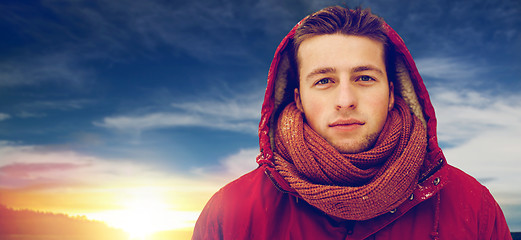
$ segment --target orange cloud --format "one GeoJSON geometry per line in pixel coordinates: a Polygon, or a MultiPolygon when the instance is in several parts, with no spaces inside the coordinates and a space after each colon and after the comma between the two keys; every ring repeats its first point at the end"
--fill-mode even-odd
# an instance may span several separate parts
{"type": "Polygon", "coordinates": [[[64,163],[13,163],[0,167],[0,187],[16,188],[35,185],[61,185],[62,180],[51,177],[58,172],[70,171],[88,166],[88,164],[64,163]]]}

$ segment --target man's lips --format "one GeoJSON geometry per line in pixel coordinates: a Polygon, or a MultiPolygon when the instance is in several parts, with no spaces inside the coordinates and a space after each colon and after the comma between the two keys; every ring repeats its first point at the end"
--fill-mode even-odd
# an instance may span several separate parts
{"type": "Polygon", "coordinates": [[[329,123],[329,127],[345,127],[357,125],[364,125],[365,123],[359,120],[355,119],[340,119],[342,120],[337,120],[330,124],[329,123]]]}
{"type": "Polygon", "coordinates": [[[338,131],[353,131],[359,128],[365,124],[366,123],[356,119],[339,119],[341,120],[337,120],[330,124],[329,123],[329,127],[338,131]]]}

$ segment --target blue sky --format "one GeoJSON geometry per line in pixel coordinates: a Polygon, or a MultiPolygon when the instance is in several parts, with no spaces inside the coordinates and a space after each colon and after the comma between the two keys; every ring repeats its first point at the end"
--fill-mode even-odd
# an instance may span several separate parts
{"type": "MultiPolygon", "coordinates": [[[[153,179],[193,185],[204,197],[189,209],[194,212],[223,184],[254,167],[258,147],[257,128],[268,68],[277,45],[294,24],[309,13],[330,5],[342,5],[345,1],[276,0],[256,1],[81,1],[43,1],[2,1],[0,7],[0,169],[19,164],[42,166],[65,166],[56,164],[72,164],[73,168],[62,168],[60,178],[89,185],[122,180],[132,176],[134,180],[144,184],[153,179]]],[[[521,2],[516,0],[494,1],[449,1],[383,1],[347,1],[348,5],[368,7],[381,16],[401,35],[412,54],[428,88],[437,113],[439,138],[448,161],[476,177],[491,190],[506,214],[511,230],[521,231],[521,187],[517,183],[521,182],[521,39],[521,2]]],[[[6,172],[0,172],[0,189],[26,188],[43,182],[58,183],[58,176],[49,168],[32,169],[22,176],[11,176],[7,182],[6,172]]],[[[53,189],[64,189],[51,184],[53,189]]]]}

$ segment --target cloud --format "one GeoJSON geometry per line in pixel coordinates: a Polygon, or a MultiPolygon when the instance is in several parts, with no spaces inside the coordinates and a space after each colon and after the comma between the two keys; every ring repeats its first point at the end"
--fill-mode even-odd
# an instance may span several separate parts
{"type": "Polygon", "coordinates": [[[0,113],[0,121],[6,120],[10,118],[12,117],[8,114],[4,113],[0,113]]]}
{"type": "Polygon", "coordinates": [[[281,33],[273,30],[283,26],[286,31],[296,22],[287,18],[293,12],[277,4],[254,4],[237,1],[229,1],[218,3],[211,1],[166,2],[162,1],[135,1],[124,3],[104,0],[96,4],[85,4],[85,1],[77,1],[66,4],[57,4],[58,1],[44,1],[41,6],[56,18],[46,18],[39,16],[18,16],[10,12],[7,21],[15,25],[24,27],[22,31],[25,35],[51,46],[53,41],[68,48],[80,53],[87,58],[101,58],[119,62],[136,57],[149,57],[151,52],[169,50],[176,53],[180,51],[200,60],[218,62],[225,57],[237,61],[258,61],[257,54],[252,50],[251,45],[260,46],[268,44],[266,40],[281,33]],[[204,31],[204,37],[200,36],[204,31]]]}
{"type": "Polygon", "coordinates": [[[46,114],[42,113],[36,113],[25,111],[23,111],[23,110],[16,114],[17,117],[24,118],[41,118],[47,116],[46,114]]]}
{"type": "Polygon", "coordinates": [[[227,173],[234,177],[238,177],[256,168],[258,165],[256,162],[256,158],[259,154],[259,149],[255,148],[249,149],[240,149],[237,153],[227,157],[221,162],[225,168],[227,173]]]}
{"type": "Polygon", "coordinates": [[[438,134],[440,141],[452,145],[457,145],[487,132],[493,132],[506,130],[511,131],[515,131],[521,129],[521,96],[501,94],[503,95],[493,95],[492,93],[473,91],[474,90],[458,91],[440,87],[436,87],[431,90],[432,101],[435,107],[437,115],[439,134],[438,134]]]}
{"type": "Polygon", "coordinates": [[[161,216],[171,224],[160,225],[168,229],[179,227],[193,227],[200,212],[209,198],[224,184],[222,179],[210,179],[177,174],[150,163],[150,159],[117,159],[100,157],[67,150],[60,150],[42,146],[19,145],[5,141],[0,141],[0,188],[1,204],[14,208],[30,209],[42,211],[86,216],[91,219],[100,220],[117,227],[126,227],[122,218],[138,219],[135,221],[140,223],[139,217],[143,216],[142,210],[146,209],[147,215],[161,216]]]}
{"type": "Polygon", "coordinates": [[[92,123],[97,126],[123,131],[136,132],[140,132],[153,129],[183,127],[199,127],[256,134],[260,117],[260,111],[262,102],[258,94],[241,94],[233,96],[223,97],[214,97],[210,99],[202,99],[191,101],[171,103],[171,109],[167,111],[144,113],[138,115],[134,114],[106,117],[102,121],[92,123]]]}
{"type": "Polygon", "coordinates": [[[72,213],[101,212],[116,210],[133,200],[133,197],[147,196],[151,193],[161,195],[161,200],[168,204],[170,209],[185,211],[193,211],[195,218],[206,202],[218,189],[231,180],[255,168],[255,159],[258,149],[244,149],[223,159],[213,168],[208,167],[200,170],[198,174],[187,174],[179,169],[177,173],[158,165],[151,164],[152,159],[118,159],[101,157],[68,150],[61,150],[43,146],[21,145],[5,141],[0,141],[0,194],[2,198],[1,203],[12,207],[72,213]]]}
{"type": "MultiPolygon", "coordinates": [[[[519,29],[521,8],[516,0],[509,0],[496,2],[493,8],[478,1],[461,1],[439,0],[441,1],[417,2],[408,2],[407,8],[395,8],[396,2],[392,1],[386,2],[380,1],[369,6],[378,14],[382,15],[402,36],[413,54],[417,56],[435,56],[439,54],[449,54],[459,56],[468,56],[475,60],[487,56],[493,55],[506,60],[505,55],[518,54],[521,49],[519,44],[519,29]]],[[[498,64],[498,61],[492,63],[498,64]]]]}
{"type": "Polygon", "coordinates": [[[519,222],[519,214],[509,213],[508,209],[519,208],[521,200],[521,187],[517,183],[521,182],[521,176],[519,172],[521,168],[521,125],[521,97],[516,92],[500,91],[491,87],[490,81],[485,81],[487,88],[477,88],[473,85],[484,79],[490,68],[481,68],[476,71],[461,61],[453,60],[442,62],[439,70],[434,66],[436,61],[423,61],[422,64],[433,65],[433,69],[422,72],[425,77],[436,77],[443,83],[437,82],[430,88],[430,95],[435,109],[438,122],[438,138],[441,144],[448,163],[457,167],[474,177],[489,189],[496,200],[502,207],[507,216],[511,229],[521,229],[521,225],[514,223],[519,222]],[[452,71],[448,63],[452,61],[456,70],[452,71]],[[446,72],[441,75],[436,75],[438,70],[446,72]]]}
{"type": "Polygon", "coordinates": [[[154,49],[159,46],[166,45],[175,51],[180,50],[195,58],[205,61],[220,62],[225,58],[229,61],[239,63],[260,61],[259,54],[256,49],[261,46],[266,47],[272,37],[280,35],[279,27],[284,27],[284,31],[288,31],[295,23],[292,19],[288,21],[288,16],[292,13],[278,4],[264,4],[260,3],[254,4],[237,1],[229,1],[218,3],[211,1],[195,1],[187,2],[181,7],[177,4],[163,4],[153,1],[148,1],[137,4],[111,4],[116,9],[120,9],[122,14],[132,13],[133,17],[128,26],[128,30],[137,34],[149,48],[154,49]],[[200,36],[204,32],[204,37],[200,36]]]}
{"type": "Polygon", "coordinates": [[[99,187],[108,183],[115,185],[119,183],[140,185],[152,182],[168,185],[169,181],[190,182],[194,185],[183,185],[175,186],[178,190],[187,191],[196,188],[216,190],[216,188],[237,177],[256,168],[256,158],[259,152],[258,148],[240,149],[235,153],[220,159],[217,164],[192,170],[197,175],[179,175],[185,171],[178,169],[177,173],[172,174],[172,169],[168,170],[161,166],[154,164],[152,159],[130,159],[107,158],[65,149],[59,149],[47,146],[25,145],[7,141],[0,141],[0,188],[24,188],[34,186],[45,185],[50,189],[59,189],[63,186],[75,186],[79,188],[99,187]],[[205,176],[209,178],[200,179],[205,176]]]}
{"type": "Polygon", "coordinates": [[[114,128],[120,130],[137,130],[141,131],[150,129],[159,128],[182,126],[187,126],[198,125],[205,121],[197,116],[191,116],[178,114],[166,113],[152,113],[141,116],[125,116],[107,117],[100,123],[95,122],[94,124],[98,126],[109,128],[114,128]]]}
{"type": "Polygon", "coordinates": [[[127,116],[107,117],[100,123],[94,121],[94,125],[107,128],[111,128],[119,130],[134,132],[134,131],[141,132],[147,130],[164,128],[187,127],[193,126],[240,132],[254,133],[257,128],[253,122],[247,121],[232,121],[225,119],[212,119],[211,116],[204,116],[168,113],[153,113],[142,116],[127,116]]]}
{"type": "Polygon", "coordinates": [[[44,100],[28,102],[25,102],[17,105],[17,109],[22,109],[17,116],[22,117],[42,117],[46,115],[39,112],[42,111],[53,110],[66,111],[79,110],[84,108],[85,106],[90,105],[95,103],[95,100],[85,99],[68,99],[66,100],[44,100]]]}
{"type": "Polygon", "coordinates": [[[0,168],[0,175],[6,176],[7,178],[12,177],[30,177],[31,173],[35,173],[57,171],[66,171],[71,170],[82,167],[82,165],[70,163],[12,163],[14,164],[5,165],[0,168]]]}
{"type": "MultiPolygon", "coordinates": [[[[53,114],[48,113],[54,111],[59,111],[63,112],[72,111],[83,110],[87,106],[95,104],[97,100],[83,99],[67,99],[65,100],[30,100],[15,104],[9,107],[14,113],[12,117],[20,118],[24,119],[31,118],[43,118],[53,114]]],[[[1,117],[0,115],[0,120],[2,120],[1,117]]]]}
{"type": "Polygon", "coordinates": [[[173,103],[172,106],[178,109],[198,114],[210,115],[216,117],[237,120],[256,120],[260,119],[260,110],[261,102],[259,101],[249,99],[245,99],[245,101],[241,101],[240,99],[230,100],[225,100],[220,102],[212,101],[187,102],[181,103],[173,103]]]}
{"type": "Polygon", "coordinates": [[[420,73],[424,77],[433,77],[431,78],[450,80],[456,81],[459,83],[462,78],[466,80],[476,76],[481,72],[483,72],[483,69],[473,65],[468,62],[461,59],[450,57],[429,57],[427,58],[420,58],[415,61],[420,73]]]}
{"type": "Polygon", "coordinates": [[[70,150],[56,149],[51,147],[30,145],[22,145],[5,141],[0,141],[0,185],[0,189],[30,189],[35,187],[50,190],[74,189],[79,192],[91,189],[98,189],[108,187],[120,188],[146,186],[153,185],[172,187],[181,191],[199,191],[198,189],[208,190],[210,188],[213,192],[217,187],[214,183],[201,181],[167,171],[161,166],[152,164],[152,159],[123,159],[102,157],[70,150]]]}
{"type": "Polygon", "coordinates": [[[521,141],[519,137],[521,133],[521,128],[511,128],[494,131],[487,131],[456,147],[443,149],[448,161],[448,162],[463,170],[478,179],[486,179],[488,181],[480,182],[488,187],[500,205],[507,204],[519,204],[521,201],[521,188],[518,183],[521,182],[521,177],[518,170],[521,169],[521,141]]]}
{"type": "Polygon", "coordinates": [[[442,145],[447,145],[443,149],[448,162],[463,170],[479,180],[489,188],[500,205],[507,204],[518,204],[521,200],[521,187],[517,183],[521,182],[521,176],[518,171],[521,167],[521,137],[521,96],[504,94],[496,95],[484,91],[480,92],[471,90],[463,91],[438,87],[431,91],[432,100],[436,110],[438,124],[439,140],[442,145]]]}
{"type": "Polygon", "coordinates": [[[15,58],[11,58],[0,62],[0,87],[9,87],[33,85],[39,85],[45,83],[59,83],[74,87],[81,87],[88,83],[93,76],[93,72],[85,68],[80,66],[77,57],[72,53],[62,52],[56,53],[39,55],[37,54],[28,56],[22,55],[15,58]]]}
{"type": "Polygon", "coordinates": [[[246,149],[240,149],[235,153],[225,157],[219,161],[217,165],[202,167],[195,168],[190,171],[199,178],[206,179],[209,181],[214,182],[220,183],[222,186],[227,183],[255,169],[258,165],[256,162],[256,158],[259,153],[259,148],[250,148],[246,149]]]}
{"type": "Polygon", "coordinates": [[[97,184],[99,180],[112,180],[116,181],[119,177],[129,174],[139,174],[145,177],[150,170],[149,166],[138,164],[129,159],[104,159],[93,156],[86,155],[70,150],[59,150],[41,146],[27,145],[21,145],[4,141],[0,143],[0,156],[2,156],[0,163],[0,187],[9,188],[14,188],[27,187],[41,185],[46,185],[58,187],[68,185],[97,184]]]}
{"type": "Polygon", "coordinates": [[[44,185],[51,186],[49,185],[59,186],[71,184],[62,181],[64,180],[59,177],[65,172],[70,172],[86,166],[85,164],[67,163],[12,163],[0,167],[0,187],[14,188],[27,186],[44,185]]]}

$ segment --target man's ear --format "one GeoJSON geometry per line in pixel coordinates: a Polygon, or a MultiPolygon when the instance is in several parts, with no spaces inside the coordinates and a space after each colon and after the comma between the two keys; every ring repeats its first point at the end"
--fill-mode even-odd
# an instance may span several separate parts
{"type": "Polygon", "coordinates": [[[391,111],[394,106],[394,87],[393,82],[390,82],[389,85],[389,102],[388,111],[391,111]]]}
{"type": "Polygon", "coordinates": [[[304,110],[303,109],[301,100],[298,88],[295,88],[294,91],[294,98],[296,105],[296,106],[303,114],[304,110]]]}

